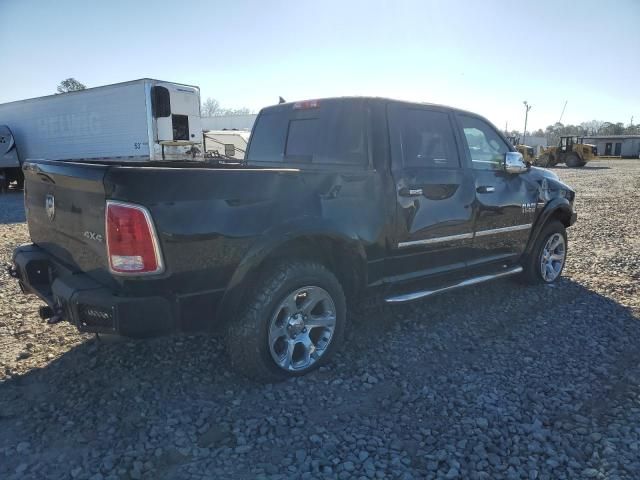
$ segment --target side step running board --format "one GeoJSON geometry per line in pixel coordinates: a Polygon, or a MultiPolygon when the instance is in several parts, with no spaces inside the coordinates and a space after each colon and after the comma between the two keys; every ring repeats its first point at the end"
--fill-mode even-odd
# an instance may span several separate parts
{"type": "Polygon", "coordinates": [[[517,266],[495,274],[473,277],[451,285],[431,290],[425,290],[404,294],[389,297],[385,299],[385,302],[389,304],[410,302],[440,293],[485,282],[499,278],[517,274],[523,271],[522,266],[517,266]]]}

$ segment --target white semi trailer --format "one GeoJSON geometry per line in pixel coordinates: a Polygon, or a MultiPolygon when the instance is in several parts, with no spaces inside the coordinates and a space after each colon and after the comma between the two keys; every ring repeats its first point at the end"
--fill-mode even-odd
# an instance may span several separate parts
{"type": "Polygon", "coordinates": [[[66,93],[0,104],[0,187],[5,187],[10,180],[22,183],[21,163],[29,159],[43,159],[65,161],[135,162],[187,160],[203,159],[203,139],[200,118],[200,96],[198,87],[149,79],[141,79],[133,81],[66,93]]]}

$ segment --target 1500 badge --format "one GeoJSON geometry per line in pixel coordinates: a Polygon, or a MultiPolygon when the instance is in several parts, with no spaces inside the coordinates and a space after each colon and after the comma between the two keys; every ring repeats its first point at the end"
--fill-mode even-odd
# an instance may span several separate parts
{"type": "Polygon", "coordinates": [[[529,213],[534,213],[538,204],[535,202],[532,203],[523,203],[522,206],[522,211],[524,214],[529,213]]]}

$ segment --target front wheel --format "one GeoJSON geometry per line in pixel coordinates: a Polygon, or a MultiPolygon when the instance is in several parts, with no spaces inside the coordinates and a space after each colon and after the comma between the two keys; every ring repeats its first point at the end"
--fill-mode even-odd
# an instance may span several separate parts
{"type": "Polygon", "coordinates": [[[546,225],[536,240],[533,248],[530,254],[526,259],[523,266],[524,270],[522,276],[526,283],[535,284],[544,283],[549,284],[555,282],[560,276],[563,270],[565,264],[567,252],[567,239],[565,226],[555,219],[546,225]]]}
{"type": "Polygon", "coordinates": [[[232,366],[240,373],[260,381],[275,381],[308,373],[328,361],[342,339],[346,320],[346,304],[343,289],[335,276],[322,264],[301,261],[281,264],[273,268],[259,281],[238,318],[231,321],[227,335],[227,350],[230,356],[232,366]]]}
{"type": "Polygon", "coordinates": [[[565,162],[568,167],[573,168],[578,168],[583,166],[586,164],[577,153],[573,152],[574,153],[569,154],[566,159],[565,162]]]}

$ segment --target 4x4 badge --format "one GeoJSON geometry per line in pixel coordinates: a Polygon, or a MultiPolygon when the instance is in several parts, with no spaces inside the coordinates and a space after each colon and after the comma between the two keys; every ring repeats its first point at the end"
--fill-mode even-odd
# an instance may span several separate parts
{"type": "Polygon", "coordinates": [[[54,221],[53,220],[55,216],[55,199],[53,195],[49,193],[46,197],[45,202],[45,209],[47,216],[50,221],[54,221]]]}

